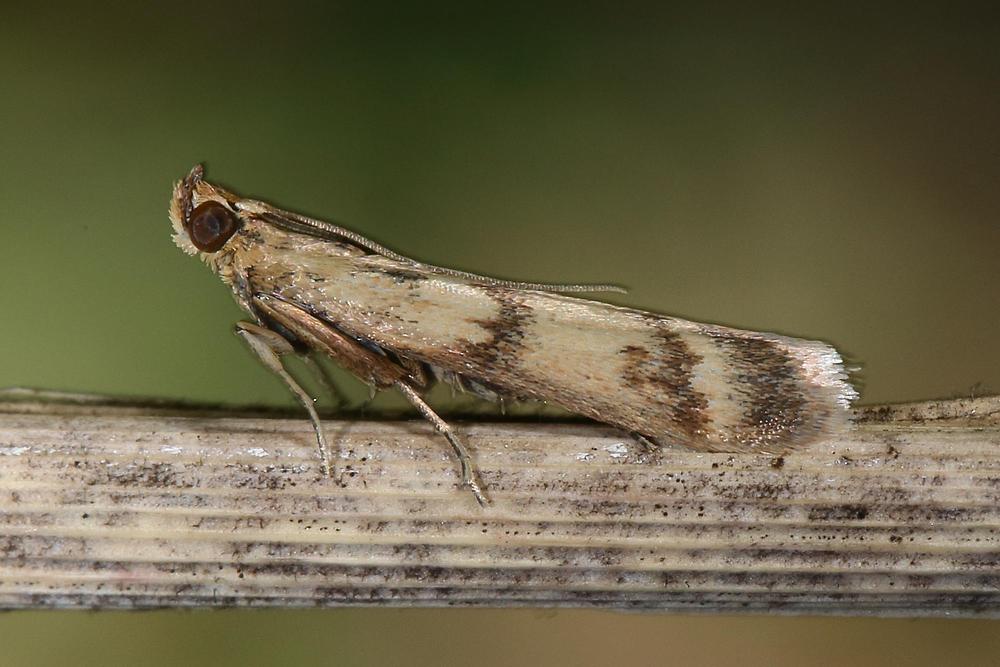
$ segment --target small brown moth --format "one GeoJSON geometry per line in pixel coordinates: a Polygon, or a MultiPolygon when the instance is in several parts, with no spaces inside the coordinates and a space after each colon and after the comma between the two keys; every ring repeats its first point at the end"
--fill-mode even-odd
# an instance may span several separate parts
{"type": "Polygon", "coordinates": [[[628,432],[647,445],[677,444],[704,451],[783,453],[831,434],[847,422],[848,407],[855,396],[837,351],[824,343],[694,322],[568,296],[563,293],[617,289],[609,286],[563,285],[513,282],[420,263],[396,253],[350,230],[247,199],[205,181],[200,164],[175,185],[170,207],[175,243],[188,254],[197,255],[232,289],[239,304],[255,321],[238,323],[236,330],[263,363],[281,377],[306,409],[313,423],[325,475],[331,475],[330,453],[312,400],[281,364],[284,354],[326,354],[375,389],[396,387],[449,442],[461,465],[462,482],[482,505],[487,502],[469,454],[456,433],[420,396],[436,378],[491,400],[507,398],[546,401],[628,432]]]}

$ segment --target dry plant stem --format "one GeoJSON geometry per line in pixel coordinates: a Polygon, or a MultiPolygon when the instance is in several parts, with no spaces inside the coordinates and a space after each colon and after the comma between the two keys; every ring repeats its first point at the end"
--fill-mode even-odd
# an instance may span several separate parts
{"type": "Polygon", "coordinates": [[[364,605],[561,606],[678,611],[834,614],[998,616],[1000,608],[1000,397],[862,409],[860,423],[845,436],[788,456],[709,454],[673,449],[651,454],[629,436],[601,426],[454,423],[479,467],[492,504],[482,509],[461,485],[451,453],[427,422],[325,422],[344,485],[322,476],[309,421],[221,417],[173,410],[48,404],[25,401],[0,403],[0,608],[105,608],[364,605]]]}

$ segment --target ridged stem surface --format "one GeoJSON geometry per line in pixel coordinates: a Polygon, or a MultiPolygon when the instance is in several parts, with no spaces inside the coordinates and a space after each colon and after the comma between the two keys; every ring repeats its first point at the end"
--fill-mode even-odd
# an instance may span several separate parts
{"type": "Polygon", "coordinates": [[[20,402],[0,403],[0,608],[78,607],[99,608],[374,605],[567,606],[687,611],[837,614],[997,616],[1000,602],[1000,397],[861,409],[858,424],[844,436],[787,456],[712,454],[670,449],[651,454],[620,432],[595,425],[456,422],[479,466],[492,504],[484,510],[457,483],[457,468],[446,443],[423,422],[327,422],[328,439],[339,448],[339,482],[321,477],[311,427],[306,419],[236,418],[168,410],[20,402]]]}

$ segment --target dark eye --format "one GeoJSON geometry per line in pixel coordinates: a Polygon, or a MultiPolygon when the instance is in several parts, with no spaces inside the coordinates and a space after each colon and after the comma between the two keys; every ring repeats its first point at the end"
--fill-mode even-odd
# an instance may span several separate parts
{"type": "Polygon", "coordinates": [[[194,209],[189,216],[187,226],[188,234],[193,244],[200,250],[204,252],[217,252],[234,235],[240,226],[234,213],[223,205],[215,201],[206,201],[194,209]]]}

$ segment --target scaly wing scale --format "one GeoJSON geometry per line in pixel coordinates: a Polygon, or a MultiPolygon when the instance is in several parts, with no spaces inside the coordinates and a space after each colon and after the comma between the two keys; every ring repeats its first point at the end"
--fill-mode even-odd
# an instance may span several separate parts
{"type": "Polygon", "coordinates": [[[829,434],[844,422],[844,408],[853,396],[836,351],[823,343],[702,324],[552,293],[477,284],[376,255],[338,255],[301,248],[272,228],[258,230],[268,251],[253,258],[250,289],[295,303],[324,321],[398,356],[417,360],[508,396],[550,401],[575,412],[657,440],[706,450],[782,452],[829,434]]]}

